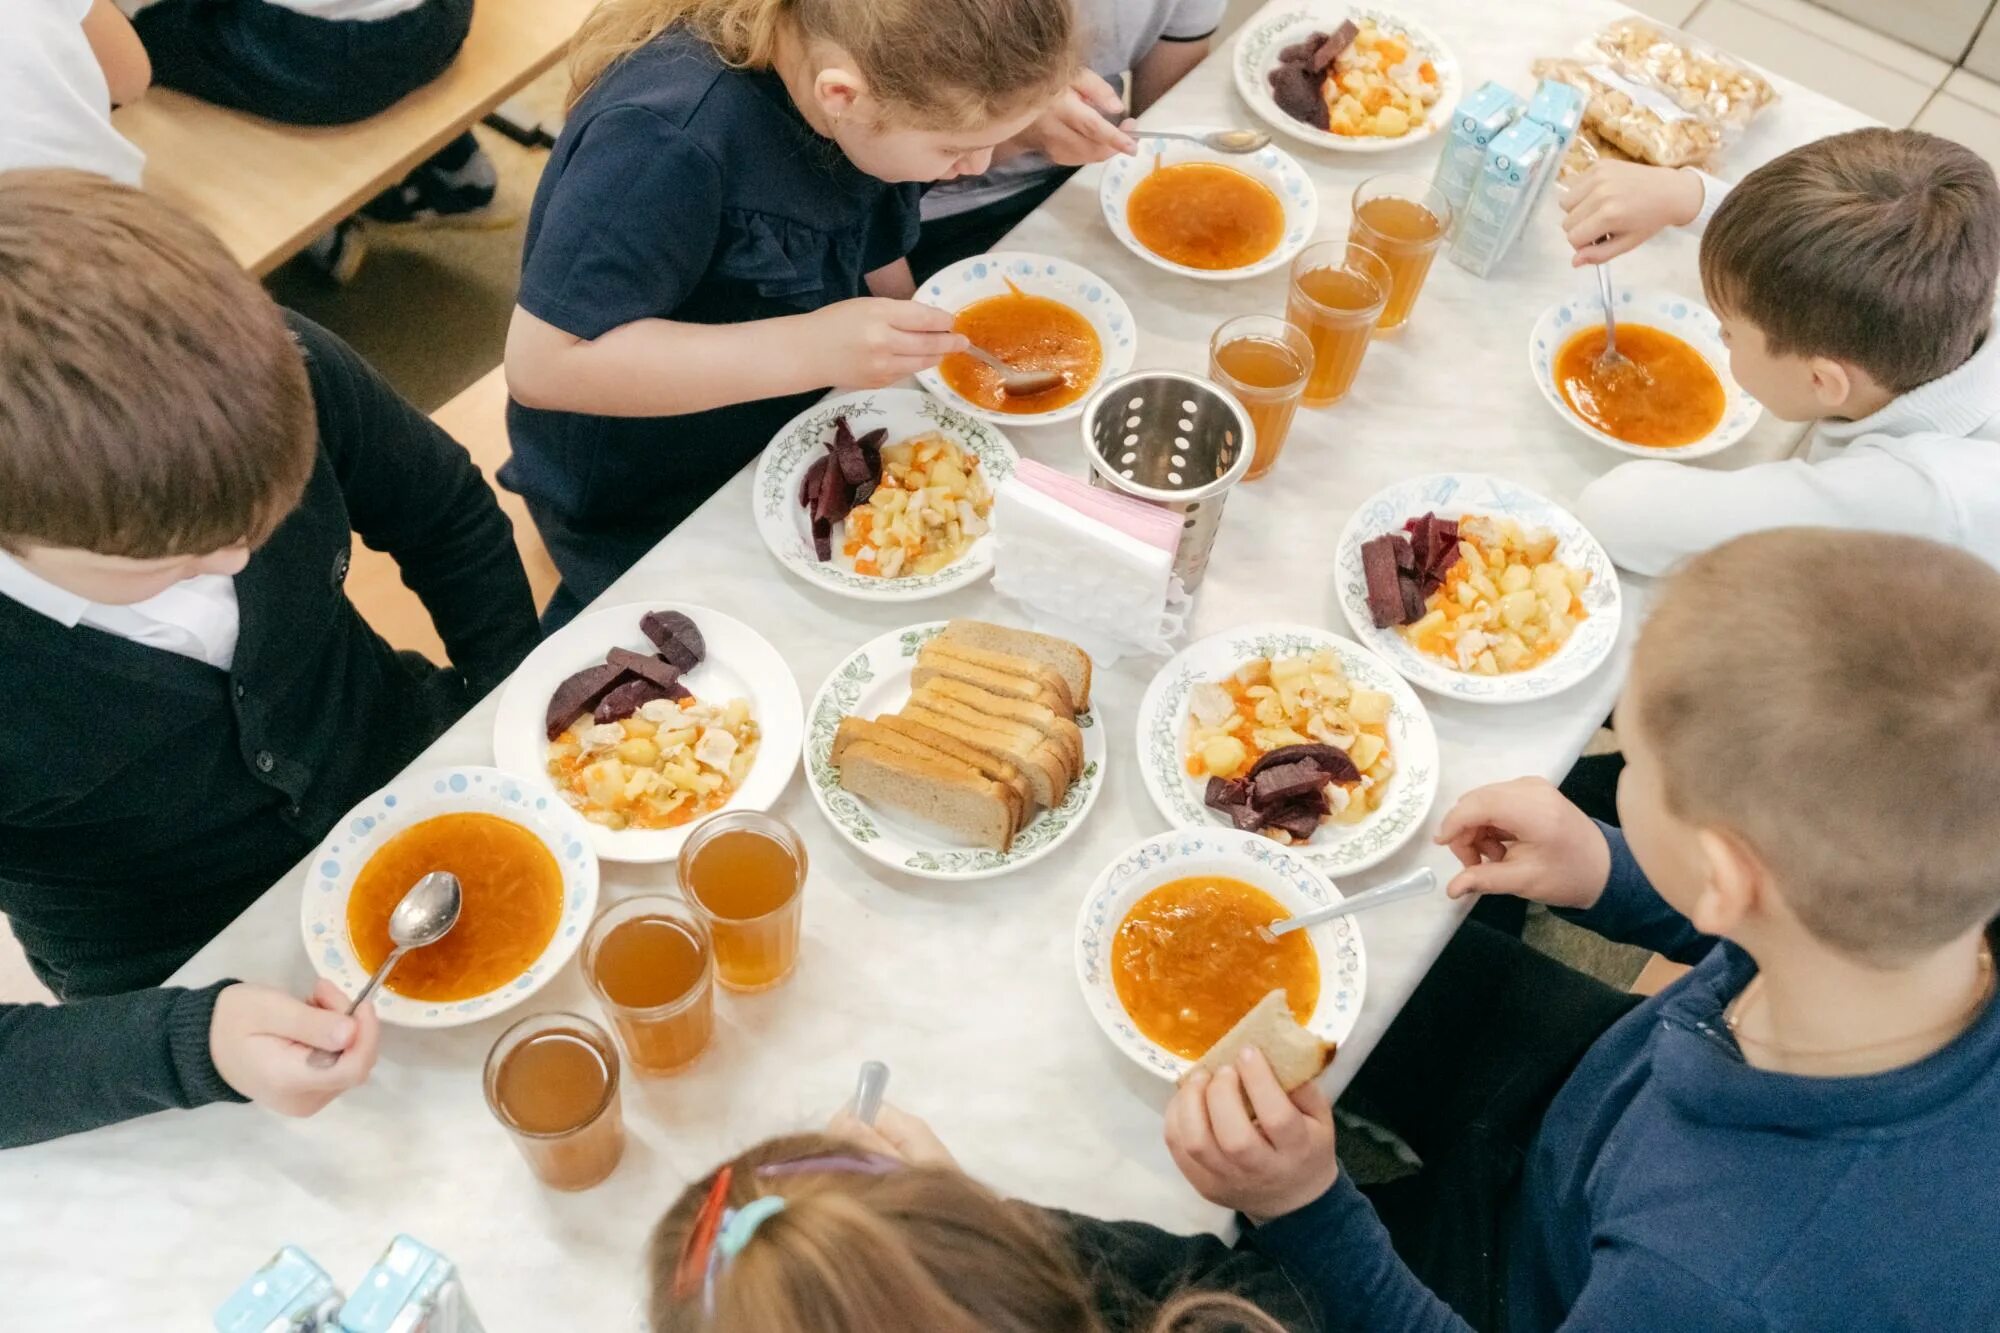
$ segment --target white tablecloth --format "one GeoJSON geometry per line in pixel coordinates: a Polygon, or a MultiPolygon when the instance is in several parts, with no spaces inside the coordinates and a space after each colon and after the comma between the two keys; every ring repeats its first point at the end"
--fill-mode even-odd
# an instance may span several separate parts
{"type": "MultiPolygon", "coordinates": [[[[1117,851],[1164,826],[1134,767],[1134,709],[1158,661],[1127,660],[1101,674],[1097,696],[1112,748],[1106,786],[1088,824],[1056,855],[1012,877],[957,887],[912,880],[863,859],[831,832],[797,776],[776,809],[803,831],[812,855],[803,961],[790,983],[768,995],[721,998],[715,1044],[690,1074],[625,1086],[631,1150],[608,1184],[577,1197],[538,1188],[481,1101],[480,1063],[508,1017],[454,1032],[390,1031],[373,1081],[309,1122],[231,1106],[167,1115],[0,1156],[0,1327],[23,1330],[189,1330],[281,1243],[301,1244],[346,1285],[402,1230],[455,1257],[492,1332],[632,1328],[646,1230],[688,1179],[761,1136],[819,1124],[847,1095],[861,1059],[884,1058],[894,1070],[890,1098],[928,1117],[972,1172],[1031,1200],[1192,1230],[1224,1221],[1179,1179],[1159,1139],[1166,1089],[1112,1050],[1081,1005],[1072,969],[1073,923],[1080,894],[1117,851]]],[[[1422,471],[1488,469],[1565,501],[1617,459],[1559,422],[1526,374],[1525,340],[1536,315],[1579,283],[1547,214],[1498,276],[1478,281],[1441,258],[1407,331],[1370,349],[1353,396],[1326,412],[1302,412],[1278,470],[1232,495],[1191,629],[1195,637],[1253,619],[1343,625],[1330,578],[1334,540],[1353,506],[1385,484],[1422,471]]],[[[990,589],[898,609],[818,593],[780,571],[753,530],[746,470],[627,575],[606,603],[667,597],[717,607],[752,623],[786,655],[807,699],[846,651],[884,630],[941,615],[1009,616],[990,589]]],[[[1283,275],[1230,284],[1198,283],[1159,272],[1122,248],[1100,219],[1095,170],[1085,170],[1005,244],[1080,261],[1120,289],[1142,328],[1138,364],[1204,371],[1207,336],[1226,316],[1283,309],[1283,275]]],[[[1494,709],[1428,698],[1442,750],[1442,787],[1431,824],[1469,787],[1526,773],[1559,777],[1606,715],[1616,691],[1617,663],[1584,685],[1542,704],[1494,709]]],[[[1457,49],[1468,89],[1491,77],[1525,90],[1532,57],[1562,51],[1625,10],[1603,0],[1402,0],[1457,49]]],[[[1337,1066],[1336,1084],[1361,1063],[1458,922],[1461,913],[1437,895],[1363,917],[1369,976],[1364,1013],[1337,1066]]],[[[180,972],[177,981],[255,978],[303,992],[313,975],[299,945],[297,872],[278,884],[180,972]]],[[[1784,97],[1726,157],[1725,175],[1866,118],[1781,80],[1784,97]]],[[[1226,46],[1149,115],[1151,125],[1254,123],[1234,92],[1226,46]]],[[[1436,149],[1346,159],[1298,147],[1321,192],[1323,232],[1345,227],[1351,187],[1379,170],[1430,172],[1436,149]]],[[[1619,281],[1699,292],[1693,236],[1668,235],[1616,266],[1619,281]]],[[[491,698],[438,742],[419,763],[490,763],[491,698]]],[[[1011,432],[1024,454],[1079,472],[1082,448],[1074,425],[1011,432]]],[[[1767,418],[1726,464],[1787,453],[1799,433],[1767,418]]],[[[532,1008],[595,1011],[573,969],[534,999],[532,1008]]],[[[670,885],[672,869],[605,865],[610,893],[670,885]]],[[[1448,860],[1422,839],[1361,882],[1448,860]]]]}

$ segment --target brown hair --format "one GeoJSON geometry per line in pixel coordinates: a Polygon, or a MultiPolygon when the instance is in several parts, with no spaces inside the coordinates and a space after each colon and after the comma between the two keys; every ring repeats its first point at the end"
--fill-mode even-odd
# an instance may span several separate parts
{"type": "Polygon", "coordinates": [[[1637,725],[1659,759],[1667,806],[1686,823],[1732,832],[1768,865],[1792,911],[1816,937],[1856,959],[1884,965],[1923,955],[1991,920],[2000,909],[2000,823],[1992,813],[2000,784],[2000,573],[1967,552],[1911,536],[1795,527],[1746,536],[1695,558],[1670,580],[1639,638],[1633,669],[1640,704],[1637,725]]]}
{"type": "Polygon", "coordinates": [[[1920,131],[1868,128],[1828,137],[1786,153],[1751,172],[1729,192],[1702,237],[1700,272],[1710,303],[1756,325],[1775,355],[1822,356],[1853,364],[1892,392],[1906,392],[1955,369],[1969,358],[1991,321],[2000,257],[2000,188],[1987,161],[1965,146],[1920,131]]]}
{"type": "Polygon", "coordinates": [[[602,0],[580,29],[570,49],[571,107],[609,68],[678,23],[708,42],[732,67],[770,68],[783,24],[804,42],[834,45],[851,55],[873,96],[915,124],[929,129],[972,129],[1000,120],[1058,92],[1074,73],[1078,34],[1069,0],[602,0]]]}
{"type": "Polygon", "coordinates": [[[266,538],[300,498],[315,462],[316,424],[304,365],[280,311],[207,230],[141,191],[77,170],[30,170],[0,174],[0,544],[68,547],[133,558],[198,555],[266,538]]]}
{"type": "MultiPolygon", "coordinates": [[[[769,1176],[760,1167],[856,1157],[853,1145],[824,1135],[796,1135],[771,1140],[733,1159],[726,1203],[733,1209],[776,1193],[786,1199],[783,1210],[764,1221],[715,1282],[712,1316],[701,1293],[677,1298],[674,1278],[691,1229],[721,1169],[691,1184],[656,1227],[650,1240],[650,1325],[658,1333],[877,1333],[890,1329],[921,1329],[928,1333],[1104,1333],[1087,1281],[1056,1229],[1034,1208],[1000,1198],[955,1169],[907,1166],[876,1173],[825,1166],[769,1176]]],[[[1278,1325],[1246,1302],[1227,1294],[1190,1292],[1160,1308],[1150,1328],[1155,1333],[1282,1333],[1278,1325]]]]}

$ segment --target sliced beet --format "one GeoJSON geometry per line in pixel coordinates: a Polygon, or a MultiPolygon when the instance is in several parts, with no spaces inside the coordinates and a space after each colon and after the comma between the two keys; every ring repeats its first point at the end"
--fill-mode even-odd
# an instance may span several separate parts
{"type": "Polygon", "coordinates": [[[1345,752],[1331,745],[1309,743],[1279,747],[1269,752],[1256,761],[1247,775],[1253,782],[1261,774],[1277,766],[1303,761],[1315,764],[1328,780],[1339,782],[1358,781],[1361,775],[1351,759],[1345,752]]]}
{"type": "Polygon", "coordinates": [[[1261,831],[1265,826],[1266,820],[1264,815],[1247,801],[1241,804],[1220,807],[1222,813],[1229,817],[1234,827],[1242,831],[1255,832],[1261,831]]]}
{"type": "Polygon", "coordinates": [[[824,455],[810,463],[802,481],[799,496],[799,503],[801,507],[809,509],[813,508],[823,480],[826,469],[830,466],[830,458],[824,455]]]}
{"type": "Polygon", "coordinates": [[[882,450],[887,438],[887,431],[882,427],[865,434],[858,442],[868,464],[868,481],[866,485],[871,492],[882,476],[882,450]]]}
{"type": "Polygon", "coordinates": [[[607,663],[587,668],[568,677],[554,691],[547,710],[545,722],[548,740],[556,740],[579,718],[591,712],[603,697],[626,678],[628,673],[621,667],[607,663]]]}
{"type": "Polygon", "coordinates": [[[682,670],[669,661],[656,656],[649,656],[621,648],[612,648],[607,656],[608,662],[651,681],[663,690],[670,690],[677,682],[682,670]]]}
{"type": "Polygon", "coordinates": [[[1425,613],[1426,594],[1421,579],[1414,572],[1399,571],[1399,584],[1403,606],[1402,624],[1415,624],[1425,613]]]}
{"type": "Polygon", "coordinates": [[[831,525],[828,521],[815,517],[811,524],[816,558],[822,563],[832,560],[831,525]]]}
{"type": "Polygon", "coordinates": [[[837,463],[832,461],[822,477],[822,484],[813,509],[814,517],[832,523],[843,517],[851,504],[851,491],[837,463]]]}
{"type": "Polygon", "coordinates": [[[1247,803],[1249,799],[1249,784],[1242,780],[1230,780],[1211,775],[1204,792],[1204,803],[1211,808],[1224,809],[1229,806],[1247,803]]]}
{"type": "Polygon", "coordinates": [[[1302,759],[1271,766],[1256,774],[1251,781],[1251,798],[1258,809],[1264,812],[1293,798],[1320,792],[1327,780],[1321,765],[1310,759],[1302,759]]]}
{"type": "Polygon", "coordinates": [[[681,612],[648,612],[641,620],[640,628],[668,662],[685,672],[693,670],[705,657],[705,643],[699,630],[691,619],[681,612]]]}
{"type": "Polygon", "coordinates": [[[1284,63],[1304,65],[1310,62],[1318,49],[1330,39],[1330,34],[1323,32],[1313,32],[1300,41],[1282,49],[1279,54],[1279,62],[1284,63]]]}
{"type": "Polygon", "coordinates": [[[853,496],[854,507],[858,507],[868,501],[872,495],[878,488],[879,482],[872,476],[870,479],[862,483],[854,489],[853,496]]]}
{"type": "Polygon", "coordinates": [[[1261,812],[1266,826],[1282,829],[1296,841],[1308,841],[1317,831],[1326,812],[1323,800],[1313,804],[1292,801],[1261,812]]]}
{"type": "Polygon", "coordinates": [[[1373,623],[1378,629],[1405,622],[1401,577],[1397,564],[1394,536],[1384,534],[1364,543],[1360,551],[1366,587],[1366,600],[1373,623]]]}
{"type": "Polygon", "coordinates": [[[592,717],[597,724],[604,724],[619,721],[632,715],[647,702],[668,697],[669,688],[642,677],[627,680],[606,694],[595,707],[592,717]]]}
{"type": "Polygon", "coordinates": [[[849,487],[857,486],[876,475],[870,471],[865,453],[843,419],[837,420],[831,456],[849,487]]]}
{"type": "Polygon", "coordinates": [[[1321,92],[1319,78],[1302,65],[1286,63],[1276,66],[1267,76],[1275,103],[1288,115],[1301,122],[1324,130],[1330,127],[1330,115],[1321,92]]]}
{"type": "Polygon", "coordinates": [[[1350,47],[1358,36],[1358,25],[1351,19],[1345,21],[1316,46],[1306,64],[1315,75],[1322,75],[1333,65],[1334,61],[1350,47]]]}

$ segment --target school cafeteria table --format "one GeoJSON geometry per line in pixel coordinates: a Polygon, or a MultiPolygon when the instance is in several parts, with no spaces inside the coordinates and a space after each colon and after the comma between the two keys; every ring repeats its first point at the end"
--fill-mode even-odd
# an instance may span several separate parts
{"type": "MultiPolygon", "coordinates": [[[[927,1117],[974,1174],[1030,1200],[1193,1230],[1227,1221],[1183,1184],[1160,1141],[1166,1088],[1111,1048],[1081,1004],[1071,961],[1077,902],[1100,868],[1130,843],[1165,828],[1134,767],[1134,710],[1159,661],[1126,659],[1099,675],[1097,711],[1110,730],[1109,778],[1088,824],[1057,854],[1010,877],[945,886],[885,871],[834,836],[797,776],[775,809],[804,833],[812,859],[801,967],[786,986],[756,997],[723,996],[713,1048],[683,1077],[626,1083],[629,1154],[606,1185],[574,1197],[539,1189],[481,1100],[481,1061],[513,1014],[456,1031],[389,1031],[373,1081],[307,1122],[229,1106],[153,1118],[0,1157],[0,1327],[24,1330],[195,1330],[242,1277],[287,1241],[304,1247],[344,1283],[353,1283],[393,1234],[406,1231],[458,1260],[490,1331],[627,1330],[636,1326],[642,1245],[650,1224],[690,1178],[763,1135],[819,1125],[848,1095],[863,1058],[889,1062],[892,1100],[927,1117]]],[[[1528,378],[1524,345],[1536,315],[1579,284],[1548,215],[1499,274],[1483,282],[1440,260],[1407,331],[1371,349],[1354,395],[1329,411],[1302,413],[1278,470],[1232,495],[1191,630],[1196,637],[1254,619],[1343,625],[1329,577],[1333,541],[1354,505],[1392,480],[1434,470],[1492,470],[1566,502],[1617,458],[1560,422],[1528,378]]],[[[778,568],[753,528],[746,470],[619,582],[604,604],[669,598],[710,606],[749,621],[785,654],[807,699],[851,647],[898,625],[950,615],[1014,618],[989,588],[902,608],[817,593],[778,568]]],[[[1213,285],[1164,275],[1121,248],[1100,219],[1095,171],[1083,171],[1008,242],[1078,261],[1117,286],[1139,317],[1139,364],[1203,371],[1209,332],[1227,315],[1282,309],[1283,276],[1213,285]]],[[[1442,748],[1442,787],[1431,824],[1469,787],[1526,773],[1560,777],[1608,712],[1620,674],[1616,661],[1583,686],[1539,704],[1491,709],[1426,697],[1442,748]]],[[[1533,57],[1564,51],[1624,9],[1605,0],[1542,0],[1497,12],[1482,0],[1399,0],[1456,48],[1469,88],[1490,77],[1526,88],[1533,57]]],[[[1339,1086],[1365,1058],[1462,916],[1440,893],[1362,917],[1368,969],[1365,1010],[1331,1077],[1339,1086]]],[[[175,978],[192,984],[232,975],[304,991],[313,978],[299,941],[300,869],[277,884],[175,978]]],[[[1731,176],[1797,144],[1867,123],[1862,115],[1782,80],[1783,99],[1726,155],[1731,176]]],[[[1153,125],[1255,123],[1234,91],[1225,47],[1148,116],[1153,125]]],[[[1323,230],[1344,227],[1351,187],[1379,170],[1431,171],[1436,147],[1379,157],[1345,157],[1299,148],[1321,191],[1323,230]]],[[[1698,292],[1694,238],[1674,234],[1617,263],[1619,281],[1698,292]]],[[[491,698],[442,738],[417,764],[490,763],[491,698]]],[[[1011,432],[1022,453],[1079,472],[1080,439],[1075,425],[1011,432]]],[[[671,884],[671,867],[604,865],[607,897],[671,884]]],[[[573,967],[524,1009],[595,1011],[573,967]]],[[[1728,464],[1788,453],[1799,433],[1767,419],[1728,464]]],[[[1361,884],[1426,864],[1446,872],[1449,857],[1419,838],[1361,884]]]]}

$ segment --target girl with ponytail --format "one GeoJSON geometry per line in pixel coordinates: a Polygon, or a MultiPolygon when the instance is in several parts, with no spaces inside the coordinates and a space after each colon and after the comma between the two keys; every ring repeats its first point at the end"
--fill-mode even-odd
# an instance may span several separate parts
{"type": "Polygon", "coordinates": [[[881,387],[962,348],[949,313],[918,304],[904,257],[916,240],[918,184],[984,172],[995,147],[1031,123],[1071,79],[1077,43],[1069,0],[604,0],[573,43],[571,109],[534,199],[506,358],[513,454],[501,481],[523,495],[564,579],[545,621],[555,625],[586,603],[756,454],[783,423],[826,387],[881,387]]]}
{"type": "Polygon", "coordinates": [[[650,1324],[655,1333],[1211,1333],[1307,1333],[1320,1327],[1302,1296],[1281,1272],[1256,1255],[1232,1251],[1213,1236],[1181,1237],[1136,1223],[1100,1222],[1001,1198],[965,1176],[922,1121],[885,1105],[872,1128],[844,1116],[826,1134],[780,1137],[754,1148],[690,1185],[656,1227],[650,1245],[650,1324]]]}

